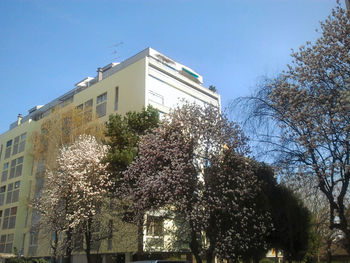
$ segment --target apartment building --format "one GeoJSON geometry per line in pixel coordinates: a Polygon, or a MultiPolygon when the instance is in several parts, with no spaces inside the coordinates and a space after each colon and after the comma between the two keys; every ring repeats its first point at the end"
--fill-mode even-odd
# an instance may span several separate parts
{"type": "MultiPolygon", "coordinates": [[[[20,255],[37,257],[50,255],[50,247],[39,240],[40,233],[33,232],[31,227],[36,218],[29,206],[30,200],[34,195],[34,191],[36,184],[36,167],[31,152],[32,147],[30,137],[33,132],[40,131],[42,123],[55,107],[63,107],[70,105],[82,109],[88,106],[101,122],[107,121],[109,115],[116,113],[123,114],[129,111],[138,111],[150,104],[159,110],[161,114],[165,114],[182,99],[200,104],[209,103],[220,107],[220,96],[204,87],[202,76],[190,68],[175,61],[151,48],[148,48],[120,63],[113,63],[97,69],[97,77],[88,77],[75,84],[74,88],[45,105],[39,105],[29,109],[27,115],[18,115],[17,120],[11,124],[8,131],[0,135],[0,172],[1,177],[0,186],[0,253],[13,253],[15,248],[20,255]]],[[[106,246],[106,251],[99,252],[109,254],[118,253],[125,254],[128,258],[133,249],[126,250],[120,247],[112,247],[106,246]]],[[[158,233],[156,223],[152,223],[149,228],[145,230],[145,241],[158,233]]],[[[83,262],[81,257],[77,262],[83,262]]]]}

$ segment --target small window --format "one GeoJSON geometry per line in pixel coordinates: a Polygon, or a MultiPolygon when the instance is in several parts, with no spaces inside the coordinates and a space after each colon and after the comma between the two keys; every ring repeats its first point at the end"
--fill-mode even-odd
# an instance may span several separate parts
{"type": "Polygon", "coordinates": [[[6,147],[10,147],[12,144],[12,140],[8,140],[10,141],[7,141],[6,147]]]}
{"type": "Polygon", "coordinates": [[[22,171],[24,158],[22,157],[20,157],[11,161],[11,166],[9,178],[10,179],[15,178],[13,177],[18,177],[22,175],[22,171]]]}
{"type": "Polygon", "coordinates": [[[107,100],[107,93],[103,93],[105,94],[102,94],[97,97],[97,101],[96,104],[99,104],[107,100]]]}
{"type": "Polygon", "coordinates": [[[98,117],[102,117],[106,115],[107,97],[107,93],[103,93],[105,94],[102,94],[97,97],[96,106],[96,113],[98,117]]]}
{"type": "Polygon", "coordinates": [[[161,95],[157,93],[150,90],[149,93],[149,100],[158,104],[163,105],[164,105],[164,97],[161,95]]]}
{"type": "Polygon", "coordinates": [[[114,110],[117,111],[118,110],[119,96],[119,87],[116,87],[115,100],[114,110]]]}
{"type": "Polygon", "coordinates": [[[0,148],[0,160],[1,160],[3,148],[3,145],[1,145],[0,148]]]}
{"type": "Polygon", "coordinates": [[[83,111],[83,104],[81,104],[76,107],[78,111],[83,111]]]}
{"type": "Polygon", "coordinates": [[[158,236],[164,235],[163,234],[163,218],[161,217],[152,216],[148,216],[147,219],[147,226],[146,231],[147,229],[147,235],[158,236]]]}
{"type": "Polygon", "coordinates": [[[1,186],[0,189],[0,206],[4,204],[5,198],[6,186],[1,186]]]}
{"type": "Polygon", "coordinates": [[[92,119],[92,112],[93,100],[91,99],[87,101],[84,104],[84,121],[87,122],[91,121],[92,119]]]}
{"type": "Polygon", "coordinates": [[[9,140],[9,142],[8,140],[6,144],[5,157],[4,156],[5,159],[10,157],[11,155],[12,140],[9,140]]]}
{"type": "Polygon", "coordinates": [[[7,179],[8,173],[9,163],[7,163],[9,162],[5,163],[3,168],[1,182],[5,182],[7,179]]]}
{"type": "Polygon", "coordinates": [[[8,253],[12,253],[12,247],[14,238],[14,234],[9,234],[8,233],[6,242],[5,247],[5,251],[3,252],[8,253]]]}
{"type": "Polygon", "coordinates": [[[13,208],[9,208],[5,209],[3,223],[2,229],[11,229],[15,228],[16,217],[17,213],[17,207],[11,207],[13,208]]]}
{"type": "Polygon", "coordinates": [[[19,142],[20,136],[16,136],[18,137],[15,137],[14,142],[12,153],[12,155],[14,155],[18,153],[19,142]]]}
{"type": "Polygon", "coordinates": [[[17,182],[9,184],[6,198],[6,204],[17,202],[19,201],[20,183],[20,181],[17,181],[17,182]]]}

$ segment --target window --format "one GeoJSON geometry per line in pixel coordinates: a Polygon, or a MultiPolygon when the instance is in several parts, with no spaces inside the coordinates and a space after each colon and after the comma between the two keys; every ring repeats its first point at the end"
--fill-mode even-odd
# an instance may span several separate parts
{"type": "Polygon", "coordinates": [[[147,216],[147,226],[146,224],[147,230],[147,235],[158,236],[164,235],[163,234],[163,218],[154,216],[147,216]]]}
{"type": "Polygon", "coordinates": [[[17,182],[9,184],[8,187],[6,200],[6,204],[17,202],[18,202],[19,198],[20,185],[20,181],[17,181],[17,182]]]}
{"type": "Polygon", "coordinates": [[[18,153],[20,153],[24,151],[26,138],[26,133],[24,133],[19,136],[15,137],[13,147],[12,155],[14,155],[18,153]]]}
{"type": "Polygon", "coordinates": [[[93,100],[91,99],[84,103],[77,106],[77,110],[81,113],[83,114],[83,120],[84,122],[88,122],[92,120],[92,112],[93,100]]]}
{"type": "Polygon", "coordinates": [[[1,227],[3,213],[3,210],[0,210],[0,225],[1,227]]]}
{"type": "Polygon", "coordinates": [[[118,106],[119,96],[119,87],[116,87],[115,99],[115,103],[114,108],[115,111],[118,110],[118,106]]]}
{"type": "Polygon", "coordinates": [[[32,232],[34,231],[30,232],[30,239],[29,244],[30,246],[34,246],[38,245],[38,232],[32,232]]]}
{"type": "Polygon", "coordinates": [[[9,142],[8,140],[6,144],[5,157],[4,156],[5,159],[10,157],[11,154],[12,140],[9,140],[9,142]]]}
{"type": "Polygon", "coordinates": [[[0,206],[4,204],[5,198],[5,196],[6,186],[1,186],[0,189],[0,206]]]}
{"type": "Polygon", "coordinates": [[[14,238],[14,234],[0,235],[0,253],[12,253],[12,247],[14,238]]]}
{"type": "Polygon", "coordinates": [[[1,182],[3,182],[7,180],[8,172],[9,164],[8,162],[4,164],[2,175],[1,182]]]}
{"type": "Polygon", "coordinates": [[[149,100],[158,104],[163,105],[164,105],[164,97],[161,95],[157,93],[150,90],[149,93],[149,100]]]}
{"type": "Polygon", "coordinates": [[[0,148],[0,161],[1,159],[3,147],[3,145],[1,145],[0,148]]]}
{"type": "Polygon", "coordinates": [[[17,210],[17,207],[11,207],[13,208],[9,208],[5,209],[4,214],[3,224],[2,229],[13,229],[15,226],[17,210]]]}
{"type": "Polygon", "coordinates": [[[84,104],[84,121],[87,122],[91,121],[92,119],[92,112],[93,100],[91,99],[87,101],[84,104]]]}
{"type": "Polygon", "coordinates": [[[96,106],[96,113],[98,117],[102,117],[106,115],[107,93],[103,93],[97,97],[96,106]]]}
{"type": "Polygon", "coordinates": [[[22,173],[23,163],[24,158],[22,157],[20,157],[11,161],[11,167],[10,172],[9,179],[13,179],[12,178],[21,176],[22,173]]]}
{"type": "Polygon", "coordinates": [[[79,111],[83,111],[83,104],[81,104],[77,106],[76,109],[79,111]]]}

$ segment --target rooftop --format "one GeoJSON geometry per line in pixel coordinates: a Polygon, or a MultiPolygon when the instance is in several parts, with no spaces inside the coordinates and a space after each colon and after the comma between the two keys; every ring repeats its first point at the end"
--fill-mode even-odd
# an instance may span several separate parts
{"type": "Polygon", "coordinates": [[[38,105],[28,110],[28,114],[23,117],[20,113],[18,116],[18,120],[9,125],[10,130],[25,122],[34,120],[34,122],[48,115],[53,107],[59,105],[63,106],[73,101],[74,95],[102,80],[125,68],[139,60],[147,56],[152,58],[166,67],[171,70],[173,74],[178,75],[180,79],[184,77],[200,85],[203,83],[203,77],[190,68],[183,65],[175,61],[153,49],[149,47],[120,63],[113,62],[101,68],[97,68],[97,77],[87,77],[76,83],[74,88],[61,96],[44,105],[38,105]]]}

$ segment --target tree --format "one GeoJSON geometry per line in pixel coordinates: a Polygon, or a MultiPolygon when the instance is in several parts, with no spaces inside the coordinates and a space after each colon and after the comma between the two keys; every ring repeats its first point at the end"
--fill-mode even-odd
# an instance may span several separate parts
{"type": "Polygon", "coordinates": [[[290,171],[282,178],[282,182],[296,194],[303,202],[312,214],[312,220],[311,247],[308,252],[307,257],[308,261],[320,261],[321,252],[326,252],[327,262],[331,263],[332,259],[332,253],[334,249],[334,244],[339,234],[339,230],[329,228],[329,208],[328,201],[325,195],[321,192],[317,186],[317,181],[315,177],[309,176],[299,176],[300,171],[297,175],[293,171],[290,171]]]}
{"type": "Polygon", "coordinates": [[[268,215],[259,213],[254,202],[256,195],[260,189],[248,158],[244,157],[247,152],[246,139],[237,125],[227,120],[216,107],[208,105],[202,107],[195,104],[184,103],[181,108],[177,108],[171,112],[158,128],[142,137],[139,147],[139,153],[135,160],[123,174],[120,180],[122,194],[130,203],[133,209],[142,219],[145,214],[161,211],[165,217],[175,218],[181,216],[188,232],[186,236],[178,237],[187,242],[198,263],[202,262],[202,255],[206,258],[207,262],[212,262],[215,255],[223,259],[239,259],[250,247],[264,247],[266,237],[271,226],[268,215]]]}
{"type": "MultiPolygon", "coordinates": [[[[119,114],[110,115],[108,122],[106,124],[106,129],[105,134],[106,138],[106,142],[109,146],[108,154],[105,159],[111,176],[110,179],[113,184],[111,188],[111,194],[116,194],[117,190],[120,186],[117,184],[122,172],[126,170],[128,166],[135,158],[138,152],[138,144],[141,136],[159,125],[159,115],[158,110],[149,105],[147,108],[139,112],[128,112],[123,116],[119,114]]],[[[123,200],[121,200],[121,205],[120,210],[124,221],[137,223],[138,229],[138,257],[140,258],[143,251],[143,221],[141,220],[137,221],[133,220],[134,215],[129,209],[129,204],[125,203],[123,205],[123,200]]]]}
{"type": "Polygon", "coordinates": [[[62,233],[66,235],[70,241],[73,234],[78,232],[84,234],[85,246],[85,250],[87,258],[87,262],[91,263],[91,248],[94,240],[93,233],[100,231],[95,227],[102,222],[95,219],[104,208],[109,206],[108,189],[111,185],[107,171],[106,166],[108,165],[101,163],[107,152],[107,147],[97,142],[94,137],[86,135],[81,135],[72,145],[61,148],[57,159],[57,168],[53,170],[48,170],[46,182],[47,187],[43,190],[43,194],[38,202],[40,210],[43,212],[43,219],[48,222],[53,219],[53,215],[59,217],[60,223],[53,222],[52,227],[61,226],[56,232],[55,243],[57,240],[58,234],[62,233]],[[51,212],[54,212],[52,216],[51,212]]]}
{"type": "Polygon", "coordinates": [[[272,198],[270,201],[272,205],[272,217],[275,230],[272,233],[270,241],[273,247],[283,251],[284,258],[290,262],[293,260],[301,261],[305,256],[308,250],[311,224],[311,214],[303,204],[293,193],[293,192],[283,185],[279,185],[273,189],[272,198]]]}
{"type": "MultiPolygon", "coordinates": [[[[286,260],[300,260],[305,259],[308,254],[308,261],[313,252],[314,246],[318,244],[318,237],[314,231],[312,220],[312,215],[309,210],[302,201],[303,199],[294,193],[293,190],[286,186],[282,183],[278,184],[273,171],[272,167],[263,163],[254,162],[254,171],[262,187],[262,191],[259,195],[257,201],[259,209],[263,212],[268,211],[271,215],[274,228],[267,240],[269,249],[273,249],[277,251],[282,251],[286,260]]],[[[254,252],[254,251],[250,253],[259,254],[259,250],[254,252]]],[[[265,255],[264,251],[260,251],[260,255],[265,255]]]]}
{"type": "Polygon", "coordinates": [[[65,186],[56,175],[58,168],[57,158],[63,146],[70,145],[82,134],[91,134],[100,139],[103,137],[104,126],[97,119],[92,117],[92,107],[87,107],[82,111],[70,106],[61,108],[57,105],[43,121],[40,132],[32,132],[31,141],[33,146],[32,153],[34,164],[33,170],[35,171],[36,177],[35,194],[33,202],[34,213],[40,217],[39,222],[32,222],[32,227],[35,232],[39,232],[46,239],[50,239],[50,243],[52,254],[54,260],[65,251],[65,262],[70,262],[71,255],[73,248],[73,228],[67,228],[66,216],[71,214],[70,208],[73,201],[70,189],[66,188],[64,191],[58,193],[62,194],[60,200],[55,200],[55,194],[51,195],[50,191],[59,190],[56,188],[65,186]],[[65,242],[58,237],[65,232],[65,242]],[[43,196],[40,201],[39,196],[43,196]],[[66,195],[64,199],[62,195],[66,195]]]}
{"type": "MultiPolygon", "coordinates": [[[[276,79],[260,88],[256,94],[248,99],[250,103],[250,119],[268,120],[279,126],[278,133],[273,134],[265,133],[260,138],[260,142],[267,142],[270,146],[272,151],[278,154],[278,163],[284,163],[302,170],[301,176],[312,176],[317,178],[317,184],[322,193],[326,196],[329,206],[329,219],[331,228],[341,230],[349,244],[350,238],[350,231],[349,222],[345,215],[346,197],[349,188],[350,172],[350,88],[350,18],[349,14],[338,4],[331,14],[321,25],[321,35],[313,45],[309,42],[298,51],[292,53],[293,63],[276,79]]],[[[346,248],[350,254],[350,246],[346,248]]]]}

